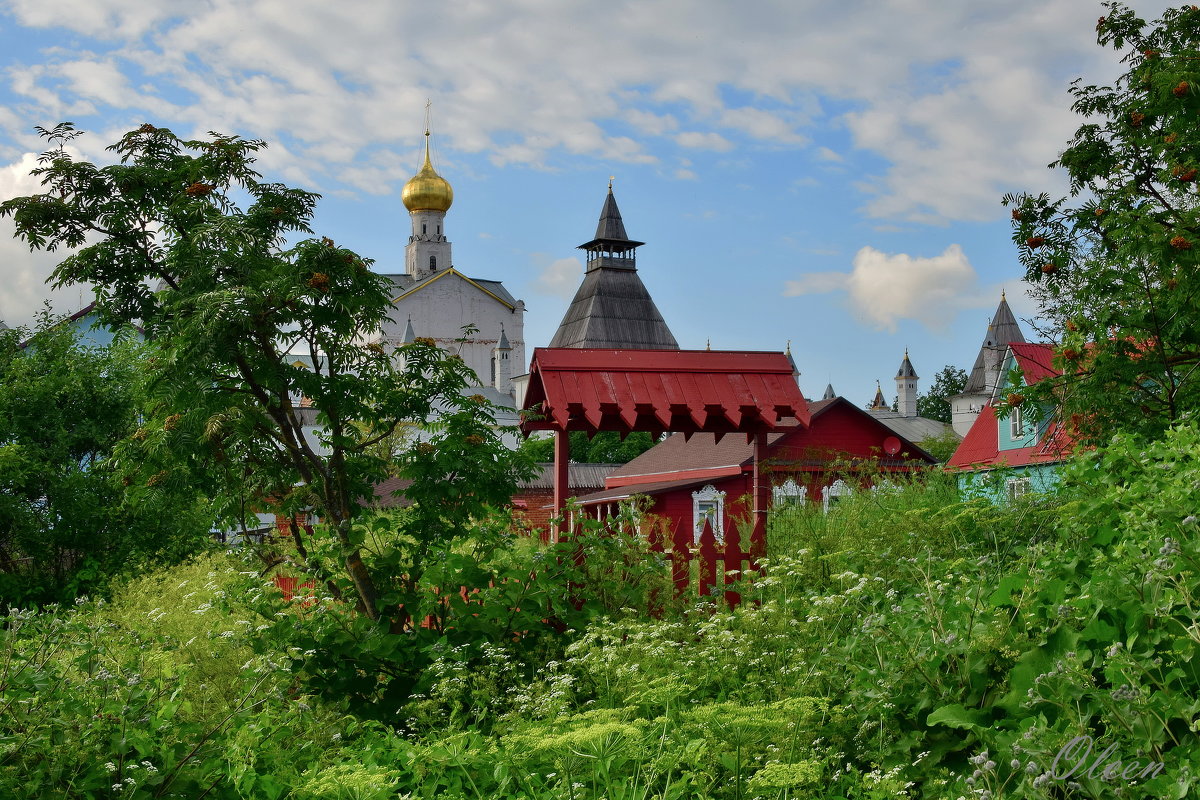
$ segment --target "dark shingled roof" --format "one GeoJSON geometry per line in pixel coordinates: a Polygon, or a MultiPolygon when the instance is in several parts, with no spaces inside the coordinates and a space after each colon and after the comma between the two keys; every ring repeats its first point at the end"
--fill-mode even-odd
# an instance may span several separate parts
{"type": "Polygon", "coordinates": [[[635,270],[599,267],[586,273],[583,281],[549,345],[553,347],[627,349],[658,349],[679,350],[679,345],[635,270]]]}
{"type": "Polygon", "coordinates": [[[551,341],[549,347],[679,350],[678,344],[637,273],[634,252],[642,243],[628,239],[610,186],[593,240],[579,247],[589,252],[584,279],[551,341]]]}
{"type": "Polygon", "coordinates": [[[962,391],[963,394],[990,393],[994,387],[987,385],[987,368],[990,352],[992,361],[998,363],[999,358],[1010,343],[1022,343],[1026,341],[1016,319],[1007,303],[1006,298],[1002,296],[1000,303],[988,328],[986,336],[968,379],[962,391]]]}
{"type": "Polygon", "coordinates": [[[918,378],[918,377],[906,351],[905,355],[896,377],[899,378],[918,378]]]}
{"type": "MultiPolygon", "coordinates": [[[[753,462],[754,445],[741,436],[726,436],[718,440],[712,433],[695,433],[690,438],[681,433],[675,433],[623,466],[619,466],[609,474],[605,492],[577,498],[584,503],[636,494],[652,494],[692,483],[701,484],[740,474],[753,462]]],[[[812,428],[828,410],[841,406],[856,415],[863,415],[885,431],[890,432],[889,428],[843,398],[829,399],[810,404],[812,428]]],[[[766,434],[768,448],[773,448],[791,434],[803,434],[803,427],[787,426],[766,434]]],[[[933,458],[901,434],[896,434],[901,438],[903,449],[921,459],[932,462],[933,458]]],[[[797,466],[826,468],[831,461],[826,455],[820,455],[810,462],[788,462],[797,466]]],[[[879,458],[880,466],[892,466],[903,462],[890,458],[879,458]]],[[[769,450],[769,459],[778,457],[769,450]]]]}

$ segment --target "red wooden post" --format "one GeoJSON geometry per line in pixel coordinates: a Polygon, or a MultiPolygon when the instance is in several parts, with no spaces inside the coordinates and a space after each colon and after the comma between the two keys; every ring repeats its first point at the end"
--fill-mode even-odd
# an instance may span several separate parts
{"type": "Polygon", "coordinates": [[[717,551],[715,538],[710,522],[706,518],[700,537],[699,557],[700,557],[698,574],[700,587],[700,596],[708,596],[715,593],[717,551]]]}
{"type": "Polygon", "coordinates": [[[726,587],[724,594],[726,604],[731,609],[735,608],[740,602],[740,594],[727,588],[741,577],[743,555],[737,531],[727,533],[723,554],[724,583],[726,587]]]}
{"type": "Polygon", "coordinates": [[[570,493],[569,480],[569,462],[570,452],[568,431],[558,429],[555,433],[554,456],[555,465],[554,482],[554,502],[553,515],[561,520],[554,525],[552,532],[552,541],[557,541],[566,529],[566,503],[570,493]]]}
{"type": "Polygon", "coordinates": [[[765,472],[765,464],[767,457],[767,443],[765,431],[755,434],[753,460],[753,509],[752,513],[753,527],[751,537],[750,555],[754,558],[762,557],[766,552],[766,537],[768,509],[771,497],[771,491],[765,472]]]}
{"type": "Polygon", "coordinates": [[[684,525],[676,525],[672,534],[672,549],[671,553],[672,565],[672,579],[675,585],[676,596],[686,594],[690,585],[690,547],[692,543],[690,526],[684,525]]]}

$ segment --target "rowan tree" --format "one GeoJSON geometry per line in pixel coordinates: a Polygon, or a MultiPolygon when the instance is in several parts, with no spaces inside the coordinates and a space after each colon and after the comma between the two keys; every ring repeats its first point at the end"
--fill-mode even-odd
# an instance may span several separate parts
{"type": "Polygon", "coordinates": [[[285,513],[312,512],[332,531],[360,609],[369,617],[403,630],[430,550],[467,529],[472,518],[512,496],[513,463],[500,443],[490,402],[463,392],[475,379],[464,362],[422,339],[394,353],[373,342],[391,310],[388,280],[370,270],[370,261],[328,239],[313,237],[310,225],[318,195],[261,179],[252,166],[263,141],[210,133],[206,139],[182,140],[167,129],[145,124],[109,147],[118,163],[102,166],[71,157],[67,146],[81,133],[66,122],[42,133],[50,145],[36,168],[46,192],[0,203],[0,215],[13,217],[18,235],[36,249],[74,248],[52,274],[57,286],[92,283],[103,319],[115,325],[138,320],[160,351],[153,361],[151,390],[159,402],[130,447],[125,467],[132,472],[164,452],[188,453],[193,468],[161,470],[152,476],[155,486],[207,476],[222,487],[228,517],[273,507],[285,513]],[[408,423],[423,425],[436,415],[440,422],[398,467],[413,483],[405,492],[415,506],[403,549],[378,554],[372,569],[363,559],[364,525],[356,523],[375,484],[389,473],[389,448],[376,446],[408,423]],[[405,591],[379,592],[380,579],[389,581],[403,573],[405,591]]]}
{"type": "Polygon", "coordinates": [[[1166,11],[1158,20],[1148,24],[1120,3],[1109,2],[1096,27],[1098,44],[1120,52],[1127,71],[1111,86],[1072,84],[1073,110],[1086,119],[1052,167],[1065,170],[1070,182],[1070,197],[1025,194],[1005,196],[1004,203],[1012,207],[1013,237],[1052,334],[1058,340],[1057,363],[1064,375],[1044,381],[1024,393],[1030,399],[1055,406],[1085,441],[1098,441],[1119,428],[1153,436],[1194,410],[1200,397],[1200,269],[1200,205],[1197,194],[1200,169],[1200,7],[1184,6],[1166,11]]]}

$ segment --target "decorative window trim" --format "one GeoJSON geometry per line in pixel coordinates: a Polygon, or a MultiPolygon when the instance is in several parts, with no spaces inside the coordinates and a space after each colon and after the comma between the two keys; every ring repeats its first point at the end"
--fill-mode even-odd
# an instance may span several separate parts
{"type": "Polygon", "coordinates": [[[833,504],[834,505],[842,498],[853,494],[853,489],[842,479],[838,479],[832,484],[823,488],[822,491],[823,512],[827,514],[833,504]]]}
{"type": "Polygon", "coordinates": [[[710,520],[715,539],[720,543],[724,543],[724,528],[723,524],[724,516],[725,492],[718,491],[713,484],[708,484],[701,489],[692,493],[693,503],[693,542],[698,544],[703,528],[703,524],[706,518],[710,520]]]}
{"type": "Polygon", "coordinates": [[[784,482],[773,487],[772,492],[772,505],[779,508],[805,505],[807,498],[807,487],[799,485],[794,479],[789,477],[784,482]]]}

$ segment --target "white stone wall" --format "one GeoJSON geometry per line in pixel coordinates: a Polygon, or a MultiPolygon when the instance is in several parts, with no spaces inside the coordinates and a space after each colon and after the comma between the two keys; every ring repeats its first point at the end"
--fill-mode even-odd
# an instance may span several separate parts
{"type": "Polygon", "coordinates": [[[524,304],[519,301],[515,310],[511,310],[501,301],[467,281],[456,272],[450,272],[396,301],[391,323],[383,331],[384,342],[390,345],[400,345],[410,316],[416,337],[430,337],[441,347],[449,352],[458,352],[478,377],[481,385],[490,385],[492,373],[492,353],[499,340],[502,325],[512,348],[509,358],[512,373],[523,373],[527,371],[523,333],[524,304]],[[463,329],[468,324],[477,329],[464,344],[454,341],[464,336],[463,329]]]}
{"type": "Polygon", "coordinates": [[[959,394],[951,398],[952,414],[952,428],[961,437],[965,437],[979,414],[983,405],[987,403],[989,399],[987,396],[979,394],[959,394]]]}

